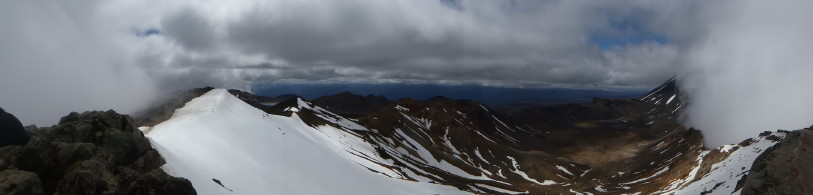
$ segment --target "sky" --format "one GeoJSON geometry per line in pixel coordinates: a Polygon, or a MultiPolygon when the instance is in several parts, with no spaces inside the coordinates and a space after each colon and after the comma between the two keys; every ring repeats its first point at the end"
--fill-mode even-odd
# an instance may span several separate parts
{"type": "Polygon", "coordinates": [[[297,0],[79,0],[70,2],[55,0],[11,0],[0,2],[0,92],[0,106],[19,117],[26,124],[52,124],[71,111],[114,109],[126,113],[136,111],[164,91],[206,86],[247,89],[257,82],[384,83],[462,84],[506,87],[651,88],[676,75],[690,102],[684,124],[717,133],[712,137],[735,137],[712,142],[718,144],[732,142],[753,132],[783,128],[800,128],[813,124],[813,93],[805,89],[813,69],[809,62],[813,23],[805,22],[812,4],[802,0],[771,1],[745,0],[617,0],[595,1],[547,0],[297,0]]]}

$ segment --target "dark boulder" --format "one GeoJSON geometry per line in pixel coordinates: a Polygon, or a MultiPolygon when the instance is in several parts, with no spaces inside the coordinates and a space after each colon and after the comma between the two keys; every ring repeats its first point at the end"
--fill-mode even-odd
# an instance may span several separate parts
{"type": "Polygon", "coordinates": [[[13,115],[4,111],[1,107],[0,110],[0,147],[4,146],[13,145],[23,145],[27,143],[29,139],[29,137],[25,129],[20,121],[13,115]]]}
{"type": "Polygon", "coordinates": [[[68,194],[115,194],[118,190],[119,183],[115,178],[113,173],[102,163],[94,160],[85,160],[74,164],[64,173],[62,178],[58,182],[56,190],[58,192],[68,194]]]}
{"type": "Polygon", "coordinates": [[[5,171],[0,172],[0,194],[13,195],[38,195],[43,193],[41,182],[35,173],[13,169],[3,170],[5,171]]]}
{"type": "MultiPolygon", "coordinates": [[[[61,119],[58,125],[47,128],[39,128],[29,142],[23,146],[14,146],[0,147],[0,169],[19,170],[33,174],[41,183],[41,192],[50,194],[196,194],[191,182],[183,178],[169,176],[160,168],[165,162],[158,152],[152,148],[149,142],[136,127],[131,117],[111,111],[99,112],[72,113],[61,119]]],[[[21,185],[9,185],[13,188],[21,185]]]]}

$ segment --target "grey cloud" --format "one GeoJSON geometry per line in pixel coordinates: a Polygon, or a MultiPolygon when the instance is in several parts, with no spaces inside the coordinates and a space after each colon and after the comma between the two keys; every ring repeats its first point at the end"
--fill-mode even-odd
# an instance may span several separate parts
{"type": "Polygon", "coordinates": [[[706,130],[707,143],[712,146],[734,143],[763,131],[782,129],[793,130],[808,127],[813,123],[813,95],[808,86],[813,82],[813,65],[813,57],[809,54],[813,49],[813,23],[809,22],[810,15],[809,8],[813,7],[813,2],[800,0],[776,2],[749,0],[747,1],[715,1],[717,6],[713,8],[699,8],[700,16],[705,18],[705,23],[698,23],[700,29],[705,29],[709,33],[696,34],[693,44],[686,51],[684,58],[687,66],[680,80],[691,101],[686,110],[685,117],[687,125],[706,130]]]}
{"type": "Polygon", "coordinates": [[[216,38],[212,28],[206,19],[194,10],[190,9],[183,9],[183,10],[164,19],[161,24],[162,33],[173,40],[177,41],[182,46],[186,49],[193,51],[206,51],[212,49],[214,46],[216,38]]]}
{"type": "MultiPolygon", "coordinates": [[[[254,79],[247,82],[295,79],[312,81],[349,80],[364,82],[391,81],[396,80],[446,83],[452,81],[484,83],[494,82],[503,85],[542,86],[559,85],[580,86],[589,85],[596,86],[615,85],[641,87],[655,85],[670,76],[658,77],[664,74],[674,74],[673,69],[662,65],[665,59],[672,59],[676,53],[657,52],[664,49],[641,50],[622,46],[615,51],[600,51],[589,39],[595,32],[623,36],[630,29],[614,29],[613,24],[644,13],[639,6],[621,2],[531,1],[461,1],[461,9],[452,9],[437,1],[414,1],[400,0],[390,1],[358,0],[350,2],[280,1],[240,1],[227,3],[191,4],[186,2],[154,1],[164,9],[145,21],[157,21],[164,36],[152,36],[137,44],[144,51],[140,61],[153,72],[176,69],[181,72],[187,69],[241,69],[209,74],[191,74],[187,76],[207,76],[215,78],[188,78],[192,80],[229,80],[254,79]],[[268,71],[259,70],[255,64],[274,64],[268,71]],[[637,64],[623,64],[614,62],[636,63],[650,68],[640,69],[626,68],[637,64]],[[635,50],[636,55],[613,55],[627,49],[635,50]],[[623,75],[659,75],[655,76],[640,76],[635,79],[624,78],[623,75]],[[653,55],[666,55],[655,57],[645,57],[650,50],[653,55]]],[[[189,82],[175,82],[161,85],[177,88],[198,87],[189,82]]],[[[656,45],[649,46],[667,48],[671,45],[656,45]]],[[[157,77],[174,74],[153,74],[157,77]]],[[[158,80],[171,80],[175,78],[158,78],[158,80]]]]}
{"type": "Polygon", "coordinates": [[[243,71],[238,69],[217,69],[195,68],[186,68],[182,69],[150,69],[146,71],[148,75],[156,79],[158,83],[162,83],[164,91],[183,90],[195,87],[202,87],[209,86],[219,88],[226,88],[249,89],[250,82],[246,81],[247,76],[243,74],[243,71]]]}
{"type": "MultiPolygon", "coordinates": [[[[195,30],[189,37],[209,37],[205,40],[222,42],[221,47],[247,55],[261,55],[271,60],[281,60],[291,65],[291,69],[315,67],[354,68],[359,71],[366,71],[371,75],[392,75],[398,79],[451,80],[460,79],[501,80],[522,79],[517,82],[558,83],[574,84],[597,83],[615,85],[649,86],[669,77],[662,73],[674,74],[674,69],[663,66],[664,59],[674,59],[675,52],[657,52],[662,49],[634,51],[641,54],[652,50],[651,55],[669,55],[656,57],[643,57],[639,55],[607,55],[589,42],[588,38],[594,31],[621,34],[626,32],[612,32],[611,20],[622,20],[626,17],[634,17],[641,10],[605,3],[587,3],[560,1],[462,1],[463,11],[451,9],[435,1],[362,1],[352,2],[277,1],[267,4],[254,4],[251,9],[228,20],[201,16],[210,22],[225,21],[214,25],[223,27],[223,33],[212,39],[207,31],[195,30]],[[644,69],[625,68],[628,64],[611,63],[613,61],[660,65],[644,69]],[[659,75],[649,77],[643,76],[636,79],[621,79],[620,74],[659,75]],[[641,57],[641,59],[617,59],[621,57],[641,57]]],[[[319,74],[307,79],[331,79],[319,74]]],[[[241,65],[238,61],[221,64],[225,66],[241,65]]],[[[648,47],[671,47],[667,45],[652,45],[648,47]]],[[[298,73],[314,71],[300,71],[295,75],[309,77],[298,73]]],[[[381,77],[369,77],[372,81],[381,77]]],[[[182,49],[197,50],[193,47],[182,49]]],[[[343,74],[332,74],[339,77],[343,74]]]]}
{"type": "MultiPolygon", "coordinates": [[[[263,63],[262,60],[244,61],[245,56],[255,56],[285,67],[285,72],[248,70],[243,71],[271,72],[271,75],[250,77],[268,79],[287,79],[287,75],[301,76],[303,80],[336,79],[347,79],[345,74],[332,74],[334,79],[312,69],[317,67],[321,70],[351,70],[358,72],[351,77],[368,76],[359,80],[394,79],[434,81],[443,80],[475,80],[539,84],[562,83],[576,85],[587,84],[651,86],[664,78],[650,77],[622,82],[610,75],[618,65],[610,63],[607,56],[588,40],[591,33],[600,32],[621,34],[625,32],[613,32],[612,21],[632,17],[640,11],[611,3],[592,3],[561,1],[461,1],[462,10],[451,9],[437,1],[383,1],[359,0],[350,2],[285,1],[255,2],[251,1],[227,17],[220,13],[225,5],[200,6],[184,5],[157,15],[165,35],[164,44],[175,48],[160,55],[150,56],[161,60],[145,60],[164,64],[149,66],[165,68],[237,68],[263,63]]],[[[636,69],[625,69],[624,72],[636,73],[636,69]]],[[[628,60],[632,62],[650,64],[641,60],[628,60]]],[[[656,53],[661,56],[672,53],[656,53]]],[[[639,72],[644,75],[654,72],[639,72]]]]}
{"type": "Polygon", "coordinates": [[[99,6],[96,1],[83,1],[69,2],[45,0],[41,1],[0,1],[0,25],[3,29],[0,33],[0,91],[0,105],[9,112],[16,115],[24,124],[50,125],[56,123],[60,117],[72,111],[100,110],[115,109],[120,112],[133,112],[152,97],[154,90],[151,80],[140,71],[139,67],[130,61],[130,56],[114,36],[107,34],[112,31],[104,25],[105,21],[97,15],[99,6]]]}

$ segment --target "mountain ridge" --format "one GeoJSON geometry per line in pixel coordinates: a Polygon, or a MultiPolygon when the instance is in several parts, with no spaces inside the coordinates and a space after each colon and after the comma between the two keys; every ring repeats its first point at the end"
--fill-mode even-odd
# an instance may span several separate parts
{"type": "MultiPolygon", "coordinates": [[[[372,194],[413,194],[418,193],[473,194],[718,194],[796,192],[811,173],[801,165],[811,162],[807,151],[812,144],[808,130],[767,132],[741,142],[712,149],[704,149],[702,131],[684,127],[678,121],[683,97],[673,78],[637,99],[593,99],[590,103],[514,108],[487,105],[474,101],[435,97],[424,100],[402,99],[391,101],[379,96],[361,96],[347,92],[309,101],[292,94],[273,98],[258,96],[244,91],[208,88],[189,90],[148,112],[162,117],[146,117],[143,123],[129,121],[125,124],[137,124],[156,152],[151,152],[151,159],[167,159],[160,169],[172,176],[187,178],[190,187],[202,194],[245,193],[322,194],[327,193],[372,194]],[[797,171],[799,178],[775,174],[783,170],[797,171]],[[766,181],[798,181],[767,186],[766,181]],[[790,157],[798,157],[791,166],[784,162],[790,157]],[[312,183],[319,183],[323,188],[306,187],[312,183]]],[[[30,173],[7,171],[0,174],[0,189],[4,178],[31,178],[30,173]]],[[[16,154],[18,146],[0,147],[0,155],[16,154]]],[[[67,122],[88,118],[72,114],[62,119],[67,122]]],[[[153,161],[151,168],[165,161],[153,161]]],[[[42,185],[32,181],[29,185],[42,185]]]]}

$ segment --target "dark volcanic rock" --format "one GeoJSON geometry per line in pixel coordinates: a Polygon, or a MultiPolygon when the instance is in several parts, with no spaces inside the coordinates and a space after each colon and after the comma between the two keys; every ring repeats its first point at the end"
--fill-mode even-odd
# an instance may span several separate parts
{"type": "Polygon", "coordinates": [[[36,195],[43,194],[42,186],[41,182],[35,173],[14,169],[5,170],[0,173],[0,194],[13,195],[36,195]]]}
{"type": "Polygon", "coordinates": [[[18,169],[33,174],[41,183],[41,191],[47,194],[59,193],[70,194],[196,194],[189,180],[168,175],[159,167],[165,163],[156,150],[151,147],[149,142],[135,126],[132,118],[111,111],[99,112],[72,113],[61,119],[58,125],[48,128],[42,128],[25,146],[9,146],[0,148],[0,168],[9,170],[18,169]]]}
{"type": "MultiPolygon", "coordinates": [[[[288,107],[285,105],[296,105],[297,101],[301,97],[294,95],[288,94],[275,97],[268,97],[255,95],[248,92],[238,90],[234,89],[230,89],[229,92],[233,95],[239,99],[252,106],[256,108],[264,111],[268,113],[281,114],[285,113],[284,109],[288,107]]],[[[289,113],[285,115],[289,115],[289,113]]]]}
{"type": "Polygon", "coordinates": [[[773,146],[767,149],[755,160],[749,173],[745,179],[742,194],[746,195],[751,194],[809,194],[813,193],[809,187],[813,184],[811,180],[810,165],[813,165],[813,152],[809,152],[813,143],[813,130],[807,129],[789,132],[786,137],[773,146]]]}
{"type": "Polygon", "coordinates": [[[10,145],[23,145],[28,142],[29,138],[27,133],[25,129],[19,120],[13,115],[4,111],[1,107],[0,109],[0,147],[10,145]]]}
{"type": "Polygon", "coordinates": [[[797,157],[794,160],[794,164],[799,172],[799,178],[801,183],[803,187],[803,191],[809,194],[813,193],[813,130],[810,129],[800,130],[800,137],[799,144],[794,151],[794,155],[797,157]]]}

